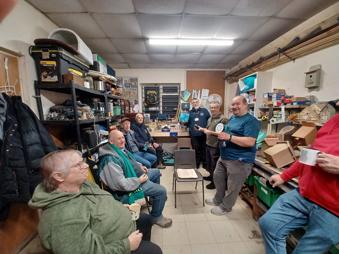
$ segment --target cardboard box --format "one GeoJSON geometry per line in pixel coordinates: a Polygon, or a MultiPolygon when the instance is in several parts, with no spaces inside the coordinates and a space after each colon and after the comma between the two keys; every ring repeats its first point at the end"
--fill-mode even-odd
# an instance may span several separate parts
{"type": "Polygon", "coordinates": [[[301,143],[305,145],[309,145],[312,144],[316,136],[317,132],[317,131],[316,127],[308,126],[302,126],[293,134],[292,135],[296,140],[300,141],[302,141],[297,143],[300,145],[300,143],[301,143]]]}
{"type": "Polygon", "coordinates": [[[84,78],[83,78],[79,76],[74,74],[68,73],[69,74],[64,74],[63,77],[64,84],[70,84],[70,82],[72,82],[77,85],[82,85],[83,87],[84,83],[84,78]]]}
{"type": "Polygon", "coordinates": [[[267,137],[269,138],[265,138],[263,142],[261,150],[264,151],[278,143],[280,141],[279,138],[275,137],[267,137]]]}
{"type": "Polygon", "coordinates": [[[271,147],[264,151],[265,156],[268,161],[274,166],[278,168],[280,168],[288,165],[294,162],[295,161],[294,152],[292,148],[289,143],[290,142],[286,142],[282,143],[279,143],[271,147]]]}

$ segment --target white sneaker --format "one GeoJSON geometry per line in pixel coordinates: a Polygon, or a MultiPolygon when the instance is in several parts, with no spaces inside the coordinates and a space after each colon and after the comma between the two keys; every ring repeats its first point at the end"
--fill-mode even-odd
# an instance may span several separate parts
{"type": "Polygon", "coordinates": [[[218,216],[226,215],[228,212],[219,206],[215,206],[217,207],[213,207],[211,210],[211,213],[218,216]]]}
{"type": "Polygon", "coordinates": [[[214,202],[214,198],[206,198],[205,201],[206,204],[212,206],[217,206],[219,205],[214,202]]]}

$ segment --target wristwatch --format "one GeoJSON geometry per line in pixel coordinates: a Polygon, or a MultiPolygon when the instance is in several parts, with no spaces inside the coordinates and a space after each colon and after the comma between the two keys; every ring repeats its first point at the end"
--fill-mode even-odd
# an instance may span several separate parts
{"type": "Polygon", "coordinates": [[[231,142],[232,137],[232,133],[231,135],[230,133],[228,141],[231,142]]]}

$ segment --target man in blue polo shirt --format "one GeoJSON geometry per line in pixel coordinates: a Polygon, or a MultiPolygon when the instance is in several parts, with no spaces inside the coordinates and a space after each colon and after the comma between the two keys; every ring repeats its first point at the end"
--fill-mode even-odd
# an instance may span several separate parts
{"type": "Polygon", "coordinates": [[[204,168],[206,168],[205,149],[206,151],[206,136],[204,132],[199,131],[197,127],[206,128],[209,119],[211,115],[210,114],[206,108],[204,108],[200,107],[200,103],[199,99],[193,97],[192,102],[192,108],[189,112],[189,118],[188,123],[189,131],[191,139],[192,146],[195,151],[196,157],[196,167],[199,168],[201,162],[203,163],[204,168]]]}
{"type": "Polygon", "coordinates": [[[206,199],[206,203],[215,207],[211,209],[211,213],[215,215],[223,215],[231,211],[236,201],[238,195],[244,182],[251,172],[255,158],[256,150],[256,139],[260,129],[260,123],[255,117],[248,113],[248,105],[245,97],[241,96],[236,96],[232,101],[232,105],[231,107],[233,114],[223,132],[218,135],[218,139],[221,140],[220,151],[220,156],[215,169],[213,177],[216,189],[216,193],[214,198],[206,199]]]}

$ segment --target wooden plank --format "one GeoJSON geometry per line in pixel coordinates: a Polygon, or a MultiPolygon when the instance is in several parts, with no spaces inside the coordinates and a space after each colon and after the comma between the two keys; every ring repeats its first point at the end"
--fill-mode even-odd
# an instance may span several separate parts
{"type": "Polygon", "coordinates": [[[310,54],[329,47],[339,44],[339,26],[337,25],[327,31],[316,36],[288,50],[282,54],[280,54],[270,58],[263,62],[257,64],[249,69],[239,70],[232,73],[227,74],[227,79],[230,83],[238,81],[240,78],[258,71],[265,71],[291,61],[291,59],[297,59],[310,54]]]}

